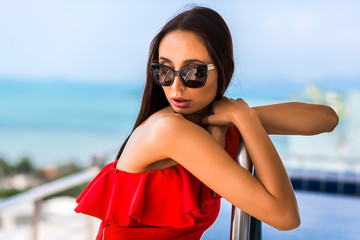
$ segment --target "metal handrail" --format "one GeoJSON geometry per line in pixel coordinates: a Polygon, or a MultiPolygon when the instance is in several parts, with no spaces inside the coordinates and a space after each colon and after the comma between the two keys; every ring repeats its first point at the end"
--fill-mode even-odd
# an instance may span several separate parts
{"type": "MultiPolygon", "coordinates": [[[[261,227],[261,222],[256,219],[251,217],[250,215],[233,205],[232,207],[231,226],[230,240],[248,240],[261,239],[261,234],[259,234],[261,227]]],[[[238,149],[238,153],[237,162],[245,169],[254,175],[254,168],[252,162],[248,153],[244,142],[240,140],[238,149]]]]}
{"type": "Polygon", "coordinates": [[[34,211],[32,225],[32,239],[35,240],[38,238],[38,227],[40,216],[41,203],[44,198],[63,191],[79,185],[90,181],[97,175],[100,169],[94,166],[88,169],[54,181],[34,188],[27,191],[5,199],[0,202],[0,213],[10,207],[14,206],[18,203],[26,201],[34,203],[34,211]]]}
{"type": "Polygon", "coordinates": [[[92,167],[88,169],[71,175],[40,186],[34,188],[22,193],[13,196],[0,201],[0,212],[1,210],[19,203],[20,202],[29,201],[34,202],[54,194],[89,181],[94,178],[99,171],[99,168],[95,167],[92,167]]]}

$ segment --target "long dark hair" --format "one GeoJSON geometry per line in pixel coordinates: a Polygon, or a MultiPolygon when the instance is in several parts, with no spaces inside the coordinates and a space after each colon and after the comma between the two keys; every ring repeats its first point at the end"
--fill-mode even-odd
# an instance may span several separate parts
{"type": "MultiPolygon", "coordinates": [[[[217,94],[215,99],[220,99],[225,92],[231,80],[234,71],[233,48],[231,36],[230,32],[223,18],[216,12],[208,8],[198,6],[181,13],[169,21],[153,39],[150,46],[146,74],[146,82],[143,94],[141,107],[136,121],[133,128],[132,132],[151,115],[161,109],[169,105],[162,88],[154,82],[150,70],[150,63],[158,59],[158,53],[159,45],[164,36],[170,32],[177,30],[191,31],[196,34],[202,39],[217,70],[218,74],[218,87],[217,94]]],[[[121,147],[116,158],[118,160],[122,152],[131,134],[130,134],[121,147]]]]}

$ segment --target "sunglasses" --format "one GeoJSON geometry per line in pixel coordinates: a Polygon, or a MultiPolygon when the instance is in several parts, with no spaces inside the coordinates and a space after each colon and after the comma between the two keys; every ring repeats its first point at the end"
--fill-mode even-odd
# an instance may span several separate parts
{"type": "Polygon", "coordinates": [[[151,73],[155,82],[162,86],[171,86],[174,81],[176,76],[178,76],[183,84],[187,87],[192,88],[199,88],[204,86],[206,82],[207,76],[208,71],[215,69],[214,64],[202,65],[193,65],[184,67],[178,71],[176,71],[169,67],[165,65],[157,63],[151,63],[151,73]]]}

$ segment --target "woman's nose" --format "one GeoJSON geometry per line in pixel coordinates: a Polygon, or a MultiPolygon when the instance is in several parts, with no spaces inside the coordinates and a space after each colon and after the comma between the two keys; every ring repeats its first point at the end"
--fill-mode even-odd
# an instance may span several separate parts
{"type": "Polygon", "coordinates": [[[172,88],[174,91],[179,90],[184,90],[186,88],[179,77],[177,76],[175,76],[174,83],[173,81],[172,88]]]}

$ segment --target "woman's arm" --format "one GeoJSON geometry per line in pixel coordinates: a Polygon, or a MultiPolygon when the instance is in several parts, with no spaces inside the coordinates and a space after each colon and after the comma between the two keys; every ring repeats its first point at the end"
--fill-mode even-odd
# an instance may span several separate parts
{"type": "MultiPolygon", "coordinates": [[[[214,114],[204,119],[207,124],[219,126],[233,124],[238,128],[246,145],[257,173],[257,177],[268,194],[268,196],[263,196],[264,201],[270,195],[269,203],[274,204],[272,207],[284,216],[278,219],[280,226],[277,228],[282,229],[282,225],[286,220],[291,228],[300,224],[296,199],[290,180],[279,156],[261,122],[257,112],[250,108],[244,100],[240,99],[235,100],[225,98],[214,103],[212,107],[214,114]]],[[[273,216],[277,216],[275,212],[273,216]]],[[[284,225],[286,230],[287,225],[284,225]]]]}
{"type": "Polygon", "coordinates": [[[230,202],[244,211],[252,215],[277,229],[286,230],[297,227],[300,222],[296,199],[290,181],[279,157],[260,121],[256,112],[247,106],[242,100],[221,100],[213,104],[214,115],[209,116],[205,121],[212,125],[223,125],[234,124],[239,129],[246,144],[256,170],[258,179],[254,177],[232,159],[207,131],[185,119],[180,115],[173,114],[162,118],[152,125],[146,139],[149,153],[156,152],[175,160],[189,171],[201,181],[230,202]]]}
{"type": "Polygon", "coordinates": [[[268,134],[298,135],[312,135],[327,132],[331,132],[336,126],[339,120],[337,115],[331,107],[325,105],[313,104],[298,102],[290,102],[286,103],[282,103],[262,106],[252,107],[257,113],[262,124],[268,134]]]}

